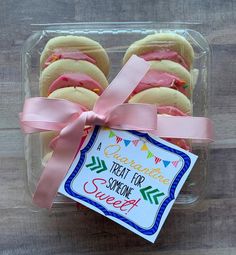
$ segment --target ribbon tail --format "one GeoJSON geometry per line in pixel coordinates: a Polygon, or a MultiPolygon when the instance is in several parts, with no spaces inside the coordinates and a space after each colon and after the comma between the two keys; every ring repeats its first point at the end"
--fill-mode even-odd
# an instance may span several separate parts
{"type": "Polygon", "coordinates": [[[157,130],[149,132],[162,138],[172,138],[193,139],[193,142],[197,143],[200,142],[200,143],[204,142],[208,143],[213,142],[214,138],[214,133],[213,124],[211,120],[207,118],[203,117],[181,116],[170,116],[158,115],[158,126],[157,130]]]}
{"type": "Polygon", "coordinates": [[[80,142],[82,137],[85,124],[86,120],[86,114],[82,114],[79,118],[75,120],[63,129],[60,133],[60,138],[56,143],[54,152],[51,159],[48,162],[41,176],[34,194],[33,199],[34,204],[42,208],[46,208],[50,209],[59,187],[70,167],[79,148],[80,142]]]}
{"type": "Polygon", "coordinates": [[[20,113],[19,114],[20,123],[19,121],[20,124],[20,127],[23,132],[27,134],[38,132],[44,131],[43,129],[39,129],[34,127],[31,127],[31,125],[23,120],[23,113],[22,112],[20,113]]]}
{"type": "Polygon", "coordinates": [[[115,107],[117,108],[112,109],[110,113],[109,114],[108,123],[107,123],[109,127],[116,129],[129,130],[140,130],[145,131],[156,130],[157,128],[157,120],[156,107],[155,105],[147,104],[122,104],[115,107]]]}
{"type": "Polygon", "coordinates": [[[24,105],[23,112],[19,114],[20,120],[20,125],[22,130],[26,133],[31,133],[52,130],[59,131],[65,127],[69,122],[75,118],[80,114],[85,111],[84,107],[80,105],[66,100],[60,99],[53,99],[38,97],[32,98],[26,99],[24,105]]]}

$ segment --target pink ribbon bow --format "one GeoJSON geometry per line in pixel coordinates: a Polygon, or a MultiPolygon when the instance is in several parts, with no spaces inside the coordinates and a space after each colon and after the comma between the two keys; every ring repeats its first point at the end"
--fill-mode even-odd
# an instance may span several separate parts
{"type": "Polygon", "coordinates": [[[66,100],[42,98],[43,97],[30,98],[25,101],[23,111],[20,116],[21,127],[25,133],[30,133],[44,131],[58,131],[59,135],[54,145],[54,152],[51,159],[48,162],[39,180],[33,199],[34,203],[43,208],[51,208],[53,200],[57,193],[59,187],[79,149],[81,139],[83,135],[83,130],[86,125],[96,125],[107,126],[114,129],[149,131],[162,137],[190,138],[208,142],[212,141],[213,133],[212,124],[210,120],[206,118],[171,116],[167,116],[157,115],[157,109],[155,105],[143,104],[123,104],[149,69],[149,64],[144,60],[136,56],[132,56],[116,77],[98,99],[92,111],[88,111],[78,104],[66,100]],[[181,125],[180,129],[177,125],[181,125]]]}

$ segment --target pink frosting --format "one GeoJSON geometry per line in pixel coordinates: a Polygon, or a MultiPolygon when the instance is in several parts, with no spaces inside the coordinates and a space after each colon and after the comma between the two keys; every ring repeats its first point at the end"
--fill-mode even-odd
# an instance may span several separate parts
{"type": "Polygon", "coordinates": [[[90,90],[94,92],[100,96],[103,91],[103,89],[99,83],[87,75],[82,73],[65,73],[57,78],[50,86],[48,91],[48,95],[49,94],[58,89],[66,87],[82,87],[90,90]]]}
{"type": "MultiPolygon", "coordinates": [[[[164,114],[174,116],[187,116],[187,115],[175,107],[171,106],[157,106],[157,113],[160,114],[164,114]]],[[[191,149],[189,145],[186,141],[187,140],[182,139],[172,138],[165,138],[165,140],[174,144],[188,151],[192,150],[191,149]]]]}
{"type": "Polygon", "coordinates": [[[175,107],[171,106],[157,106],[157,113],[160,114],[164,114],[174,116],[186,116],[188,115],[182,112],[182,111],[175,107]]]}
{"type": "Polygon", "coordinates": [[[184,88],[185,82],[176,76],[172,74],[164,72],[158,71],[152,69],[147,72],[147,73],[135,89],[133,93],[133,95],[138,93],[144,90],[157,87],[167,87],[175,89],[188,96],[188,91],[184,88]]]}
{"type": "Polygon", "coordinates": [[[60,59],[67,59],[80,60],[84,60],[92,63],[95,64],[96,62],[95,60],[86,54],[78,50],[76,51],[64,51],[60,49],[56,49],[53,54],[48,57],[44,65],[44,69],[45,68],[53,62],[54,62],[60,59]]]}
{"type": "Polygon", "coordinates": [[[187,140],[182,139],[172,138],[165,138],[165,140],[180,147],[181,148],[188,151],[191,151],[191,147],[189,145],[186,141],[187,140]]]}
{"type": "Polygon", "coordinates": [[[186,62],[184,58],[176,52],[168,49],[164,50],[161,50],[149,52],[142,54],[139,56],[147,61],[156,60],[170,60],[176,62],[180,64],[184,67],[189,70],[190,69],[186,62]]]}

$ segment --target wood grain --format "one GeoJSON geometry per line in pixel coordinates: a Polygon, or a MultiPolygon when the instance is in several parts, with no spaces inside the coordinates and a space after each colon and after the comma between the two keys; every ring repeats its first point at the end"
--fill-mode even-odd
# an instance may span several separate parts
{"type": "Polygon", "coordinates": [[[173,0],[167,1],[143,0],[83,0],[68,1],[62,0],[53,1],[45,0],[37,1],[24,0],[20,1],[8,0],[2,0],[0,8],[0,117],[0,216],[0,254],[9,255],[46,254],[104,254],[195,255],[208,254],[227,255],[236,254],[236,173],[235,169],[236,137],[236,89],[235,85],[236,75],[236,2],[232,0],[223,1],[173,0]],[[23,137],[19,130],[18,121],[18,113],[22,106],[21,89],[21,73],[20,62],[21,48],[23,43],[31,33],[32,29],[31,24],[40,23],[108,21],[149,21],[151,20],[161,22],[181,21],[197,23],[189,26],[203,33],[210,43],[212,51],[211,90],[211,100],[209,112],[215,122],[216,132],[216,141],[212,146],[212,152],[209,159],[209,166],[207,191],[205,200],[197,207],[187,210],[173,210],[167,220],[156,243],[152,245],[114,223],[91,211],[70,212],[70,209],[58,210],[49,216],[47,212],[38,212],[27,204],[27,198],[25,188],[25,167],[23,147],[23,137]]]}
{"type": "Polygon", "coordinates": [[[45,212],[37,213],[31,212],[26,209],[2,210],[1,225],[1,230],[4,234],[0,240],[0,246],[5,253],[14,254],[29,254],[36,250],[40,254],[132,254],[164,254],[195,254],[200,250],[207,252],[219,250],[223,251],[228,249],[235,250],[235,240],[236,236],[234,223],[236,219],[236,200],[218,199],[205,201],[208,205],[208,209],[199,212],[177,211],[171,212],[158,240],[155,244],[151,244],[111,221],[109,221],[102,216],[91,211],[85,212],[62,212],[58,211],[49,216],[45,212]]]}

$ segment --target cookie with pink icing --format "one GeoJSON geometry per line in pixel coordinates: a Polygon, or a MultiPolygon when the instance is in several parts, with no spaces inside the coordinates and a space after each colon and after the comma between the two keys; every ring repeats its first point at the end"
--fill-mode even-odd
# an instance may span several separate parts
{"type": "Polygon", "coordinates": [[[132,97],[130,98],[128,102],[131,103],[139,103],[150,104],[154,104],[158,106],[169,106],[177,108],[179,110],[185,114],[190,115],[191,115],[192,111],[192,106],[189,99],[183,94],[177,90],[174,90],[170,88],[166,87],[154,87],[156,88],[152,88],[146,89],[136,94],[132,97]]]}
{"type": "Polygon", "coordinates": [[[49,40],[45,46],[44,50],[42,51],[40,59],[40,64],[42,70],[47,67],[52,63],[61,59],[65,59],[80,60],[87,61],[97,66],[104,74],[106,77],[109,73],[109,69],[110,67],[108,55],[100,43],[87,37],[71,35],[61,36],[55,37],[49,40]]]}
{"type": "MultiPolygon", "coordinates": [[[[155,88],[147,89],[134,95],[129,101],[129,103],[143,103],[152,104],[156,105],[157,109],[157,114],[172,116],[185,116],[190,115],[192,110],[190,102],[188,98],[179,91],[164,87],[159,88],[155,88]]],[[[191,148],[188,141],[184,139],[168,138],[164,138],[168,141],[186,150],[191,150],[191,148]]]]}
{"type": "Polygon", "coordinates": [[[157,87],[165,87],[173,89],[178,91],[182,93],[189,98],[191,98],[192,90],[192,85],[190,73],[184,67],[179,64],[169,60],[162,60],[160,61],[148,61],[151,65],[150,69],[135,89],[132,95],[134,95],[144,90],[157,87]]]}
{"type": "Polygon", "coordinates": [[[51,93],[57,89],[67,87],[82,87],[90,90],[100,95],[103,91],[108,85],[108,81],[102,71],[95,65],[87,61],[82,60],[62,59],[52,63],[46,68],[41,72],[40,81],[39,80],[40,96],[47,96],[51,93]]]}
{"type": "Polygon", "coordinates": [[[194,53],[193,49],[191,45],[185,38],[178,34],[174,33],[167,32],[165,33],[157,33],[149,35],[142,39],[137,41],[130,45],[125,54],[123,59],[123,63],[126,63],[129,58],[134,54],[139,56],[143,58],[147,61],[151,61],[156,60],[156,61],[165,60],[170,60],[177,63],[181,65],[188,70],[191,69],[194,57],[194,53]]]}
{"type": "MultiPolygon", "coordinates": [[[[157,106],[157,113],[160,114],[172,116],[186,116],[188,115],[184,113],[179,110],[178,108],[170,106],[157,106]]],[[[170,138],[166,138],[164,139],[188,151],[192,150],[191,149],[190,142],[184,139],[170,138]]]]}
{"type": "Polygon", "coordinates": [[[58,89],[69,87],[75,87],[73,88],[80,87],[81,87],[92,91],[99,95],[101,95],[104,89],[97,81],[93,79],[89,76],[83,73],[65,73],[60,76],[54,81],[52,83],[49,87],[48,92],[49,95],[53,92],[58,89]]]}

